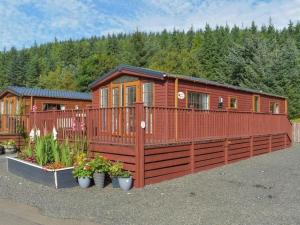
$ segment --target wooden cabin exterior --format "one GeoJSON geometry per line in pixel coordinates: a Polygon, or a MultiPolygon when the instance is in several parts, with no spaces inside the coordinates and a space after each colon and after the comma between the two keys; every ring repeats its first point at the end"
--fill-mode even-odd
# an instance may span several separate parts
{"type": "Polygon", "coordinates": [[[9,86],[3,90],[0,94],[0,113],[1,117],[0,124],[0,129],[1,133],[15,133],[18,121],[22,123],[23,126],[28,127],[28,122],[29,115],[35,105],[35,111],[63,110],[80,109],[86,108],[86,106],[91,104],[91,95],[88,93],[74,92],[70,91],[52,90],[32,88],[21,87],[13,86],[9,86]]]}
{"type": "Polygon", "coordinates": [[[129,106],[136,102],[144,102],[145,106],[160,107],[191,108],[202,110],[230,110],[239,112],[243,112],[282,113],[287,113],[287,100],[283,97],[254,90],[214,82],[194,77],[174,75],[147,69],[121,65],[114,70],[97,80],[91,84],[92,92],[92,103],[94,107],[114,107],[129,106]]]}
{"type": "Polygon", "coordinates": [[[92,92],[92,105],[80,113],[71,111],[62,113],[52,111],[36,114],[34,126],[42,130],[51,130],[59,124],[58,122],[70,118],[73,122],[71,127],[59,127],[58,134],[61,139],[86,135],[89,145],[89,153],[91,157],[100,154],[111,160],[123,162],[125,169],[132,171],[135,187],[140,187],[223,165],[277,150],[284,149],[291,145],[291,124],[287,116],[287,99],[283,97],[258,91],[186,76],[181,76],[148,69],[124,65],[120,65],[113,70],[102,76],[90,85],[92,92]]]}

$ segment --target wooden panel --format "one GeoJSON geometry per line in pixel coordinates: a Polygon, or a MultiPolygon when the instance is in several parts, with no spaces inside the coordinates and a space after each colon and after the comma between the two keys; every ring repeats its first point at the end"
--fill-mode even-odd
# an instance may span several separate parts
{"type": "Polygon", "coordinates": [[[164,147],[159,148],[145,149],[145,184],[156,183],[161,181],[178,177],[191,172],[190,163],[190,145],[180,145],[176,146],[172,146],[164,147]]]}

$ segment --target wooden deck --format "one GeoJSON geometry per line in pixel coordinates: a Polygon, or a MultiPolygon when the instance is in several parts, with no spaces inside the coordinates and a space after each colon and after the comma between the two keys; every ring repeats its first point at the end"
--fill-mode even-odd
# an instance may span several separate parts
{"type": "Polygon", "coordinates": [[[134,107],[104,108],[91,108],[81,111],[76,111],[37,113],[31,116],[32,127],[36,127],[43,131],[52,131],[54,126],[58,131],[61,139],[67,138],[86,137],[88,141],[90,157],[100,154],[111,160],[123,162],[125,167],[133,173],[135,187],[141,187],[145,185],[159,182],[169,179],[231,163],[259,155],[286,148],[291,145],[291,124],[286,114],[278,114],[228,111],[204,111],[188,109],[144,107],[142,103],[136,103],[134,107]]]}

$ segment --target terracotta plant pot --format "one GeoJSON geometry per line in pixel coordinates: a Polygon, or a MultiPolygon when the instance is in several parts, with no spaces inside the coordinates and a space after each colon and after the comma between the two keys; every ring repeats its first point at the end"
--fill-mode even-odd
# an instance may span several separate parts
{"type": "Polygon", "coordinates": [[[118,177],[119,184],[122,189],[126,191],[130,190],[132,186],[132,180],[133,182],[132,177],[132,176],[128,177],[118,177]]]}
{"type": "Polygon", "coordinates": [[[83,188],[88,188],[90,186],[91,180],[89,177],[80,177],[79,179],[78,177],[78,182],[80,187],[83,188]]]}
{"type": "Polygon", "coordinates": [[[105,180],[105,174],[103,173],[94,173],[93,177],[94,179],[95,186],[99,187],[104,188],[105,180]]]}

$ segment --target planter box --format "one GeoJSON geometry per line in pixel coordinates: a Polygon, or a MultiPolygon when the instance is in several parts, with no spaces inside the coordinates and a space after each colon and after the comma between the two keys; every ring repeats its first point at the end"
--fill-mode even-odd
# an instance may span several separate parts
{"type": "Polygon", "coordinates": [[[50,187],[59,188],[67,188],[71,187],[78,186],[77,180],[73,177],[72,173],[73,167],[66,168],[53,170],[54,169],[47,169],[32,163],[12,157],[7,157],[7,170],[12,173],[16,175],[20,176],[34,182],[42,184],[50,187]]]}

